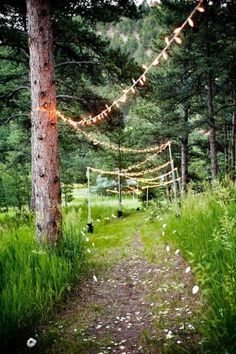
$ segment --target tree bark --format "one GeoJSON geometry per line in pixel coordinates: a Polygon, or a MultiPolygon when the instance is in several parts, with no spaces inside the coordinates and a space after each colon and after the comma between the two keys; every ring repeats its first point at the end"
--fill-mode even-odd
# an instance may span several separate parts
{"type": "Polygon", "coordinates": [[[44,241],[51,244],[57,244],[61,236],[61,214],[60,210],[61,198],[61,192],[59,172],[58,139],[56,112],[56,95],[54,74],[53,45],[51,17],[51,5],[49,0],[27,0],[28,28],[30,59],[31,92],[32,106],[32,177],[33,191],[32,195],[35,201],[36,223],[36,236],[39,241],[44,241]]]}
{"type": "Polygon", "coordinates": [[[187,188],[188,178],[188,135],[189,135],[187,127],[188,123],[189,113],[188,103],[187,102],[184,106],[184,118],[185,130],[181,138],[181,170],[182,188],[182,192],[185,192],[187,188]]]}
{"type": "Polygon", "coordinates": [[[236,90],[234,86],[233,91],[233,98],[235,106],[235,111],[233,112],[232,119],[232,138],[231,155],[231,169],[232,181],[235,182],[236,180],[236,90]]]}
{"type": "Polygon", "coordinates": [[[217,178],[218,167],[217,162],[217,153],[216,134],[215,119],[214,115],[213,104],[213,80],[212,75],[209,71],[207,78],[207,89],[208,115],[209,123],[210,127],[209,134],[210,152],[211,166],[211,172],[212,178],[213,180],[217,178]]]}

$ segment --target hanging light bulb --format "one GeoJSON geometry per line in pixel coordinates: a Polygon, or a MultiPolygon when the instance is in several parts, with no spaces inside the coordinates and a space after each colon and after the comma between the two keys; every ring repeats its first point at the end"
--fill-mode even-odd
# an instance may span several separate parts
{"type": "Polygon", "coordinates": [[[165,50],[163,53],[163,57],[166,61],[168,59],[168,55],[165,50]]]}
{"type": "Polygon", "coordinates": [[[205,9],[201,6],[200,6],[196,9],[201,13],[205,12],[205,9]]]}
{"type": "Polygon", "coordinates": [[[190,18],[189,17],[188,22],[190,26],[190,27],[194,27],[194,23],[192,19],[190,18]]]}
{"type": "Polygon", "coordinates": [[[159,66],[159,62],[160,63],[158,58],[157,58],[153,61],[153,65],[157,66],[158,64],[159,66]]]}
{"type": "Polygon", "coordinates": [[[165,41],[168,46],[170,43],[170,41],[167,35],[165,38],[165,41]]]}
{"type": "Polygon", "coordinates": [[[182,29],[183,28],[179,27],[175,29],[174,32],[176,34],[178,34],[182,29]]]}
{"type": "Polygon", "coordinates": [[[180,37],[175,37],[175,40],[177,44],[182,44],[182,41],[180,37]]]}

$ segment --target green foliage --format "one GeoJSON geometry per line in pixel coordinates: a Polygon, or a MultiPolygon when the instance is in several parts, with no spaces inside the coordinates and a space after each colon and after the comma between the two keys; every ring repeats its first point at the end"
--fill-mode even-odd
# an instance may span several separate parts
{"type": "MultiPolygon", "coordinates": [[[[26,222],[26,219],[20,219],[13,215],[10,217],[6,215],[1,217],[0,240],[0,286],[1,290],[0,301],[0,307],[1,319],[0,323],[1,343],[0,347],[4,348],[10,340],[17,339],[21,332],[27,341],[27,332],[34,329],[38,321],[46,318],[51,310],[54,303],[62,301],[62,296],[65,292],[70,290],[71,283],[80,276],[83,269],[84,255],[83,244],[80,230],[74,225],[65,225],[64,230],[64,237],[59,249],[50,249],[37,243],[34,238],[34,234],[32,221],[26,222]]],[[[78,214],[78,220],[81,220],[78,214]]]]}
{"type": "Polygon", "coordinates": [[[179,247],[181,251],[191,264],[198,280],[203,294],[206,298],[207,302],[207,310],[204,317],[204,323],[202,327],[202,331],[206,338],[206,350],[209,346],[216,353],[235,353],[236,313],[236,304],[235,300],[236,286],[235,276],[236,272],[236,230],[235,226],[236,222],[235,216],[236,208],[236,192],[234,188],[221,186],[216,185],[201,194],[187,196],[183,201],[181,211],[180,218],[176,219],[175,215],[171,214],[164,219],[167,224],[167,238],[172,240],[179,247]]]}

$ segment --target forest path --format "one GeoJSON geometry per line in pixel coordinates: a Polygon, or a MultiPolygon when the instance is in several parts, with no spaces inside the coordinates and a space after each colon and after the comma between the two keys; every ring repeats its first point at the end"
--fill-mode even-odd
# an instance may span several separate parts
{"type": "Polygon", "coordinates": [[[200,318],[198,314],[202,306],[199,294],[193,295],[192,288],[195,284],[191,272],[186,274],[185,270],[187,266],[180,253],[168,248],[162,238],[163,229],[159,228],[156,223],[149,222],[144,213],[137,213],[125,219],[113,220],[102,227],[91,236],[90,244],[95,246],[91,254],[89,275],[78,287],[75,293],[67,302],[64,309],[59,312],[50,324],[41,328],[37,349],[41,353],[94,354],[103,354],[118,353],[123,354],[198,353],[200,337],[196,328],[200,326],[200,318]]]}

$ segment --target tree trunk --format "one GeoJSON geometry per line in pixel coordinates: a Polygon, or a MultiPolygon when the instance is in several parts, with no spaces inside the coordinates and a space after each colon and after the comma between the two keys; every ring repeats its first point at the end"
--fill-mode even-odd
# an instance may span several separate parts
{"type": "Polygon", "coordinates": [[[232,181],[236,182],[236,91],[234,86],[233,93],[233,98],[235,106],[235,111],[233,112],[232,121],[232,135],[231,160],[231,165],[232,173],[231,171],[232,177],[232,181]]]}
{"type": "Polygon", "coordinates": [[[184,128],[185,130],[181,138],[181,170],[182,188],[182,192],[185,192],[187,188],[188,176],[188,130],[188,126],[189,111],[188,104],[187,102],[184,106],[184,122],[185,126],[184,128]]]}
{"type": "Polygon", "coordinates": [[[51,19],[51,5],[49,0],[27,0],[28,27],[30,58],[31,91],[32,107],[32,175],[33,191],[32,195],[35,200],[36,224],[36,235],[38,240],[53,244],[57,244],[61,236],[61,214],[60,210],[61,198],[61,192],[59,172],[58,141],[56,110],[56,97],[54,73],[52,28],[51,19]]]}
{"type": "Polygon", "coordinates": [[[213,104],[213,83],[212,74],[208,73],[207,81],[208,81],[207,85],[208,101],[208,116],[210,128],[209,135],[210,150],[211,168],[211,172],[212,178],[213,180],[217,178],[218,167],[217,164],[217,153],[216,134],[215,119],[214,115],[213,104]]]}

